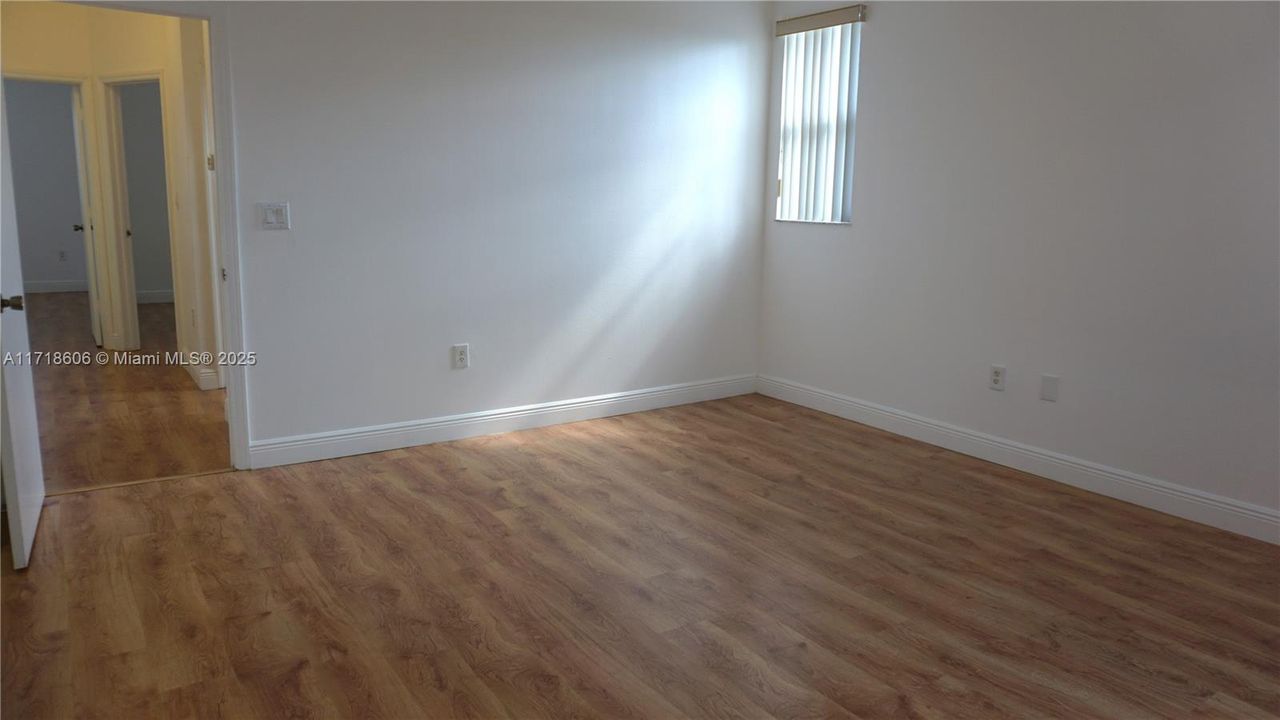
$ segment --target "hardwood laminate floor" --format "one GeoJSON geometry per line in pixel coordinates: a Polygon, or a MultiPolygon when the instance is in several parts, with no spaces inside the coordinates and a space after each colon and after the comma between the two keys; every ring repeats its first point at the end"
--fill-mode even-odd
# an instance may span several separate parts
{"type": "MultiPolygon", "coordinates": [[[[224,414],[225,390],[200,391],[189,373],[179,365],[131,365],[112,362],[106,365],[40,364],[33,368],[42,456],[47,492],[57,493],[132,481],[230,468],[229,437],[224,414]]],[[[43,293],[27,295],[28,324],[32,351],[97,351],[89,326],[88,293],[43,293]]],[[[138,305],[141,346],[138,355],[177,349],[174,308],[170,302],[138,305]]]]}
{"type": "Polygon", "coordinates": [[[448,718],[1261,718],[1280,713],[1280,565],[1277,547],[1177,519],[779,401],[751,395],[631,415],[322,462],[64,495],[48,501],[29,571],[3,575],[3,712],[12,718],[448,718]]]}

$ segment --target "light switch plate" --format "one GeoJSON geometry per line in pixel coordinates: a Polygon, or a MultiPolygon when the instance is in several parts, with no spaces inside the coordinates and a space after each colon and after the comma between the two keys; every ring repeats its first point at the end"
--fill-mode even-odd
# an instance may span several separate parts
{"type": "Polygon", "coordinates": [[[259,203],[258,207],[261,230],[291,230],[289,203],[259,203]]]}

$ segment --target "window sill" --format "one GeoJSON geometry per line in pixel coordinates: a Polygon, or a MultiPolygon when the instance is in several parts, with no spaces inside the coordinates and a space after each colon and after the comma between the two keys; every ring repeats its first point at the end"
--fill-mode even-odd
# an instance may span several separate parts
{"type": "Polygon", "coordinates": [[[852,223],[848,221],[819,221],[797,220],[787,220],[775,218],[772,221],[778,223],[811,225],[830,226],[848,226],[852,223]]]}

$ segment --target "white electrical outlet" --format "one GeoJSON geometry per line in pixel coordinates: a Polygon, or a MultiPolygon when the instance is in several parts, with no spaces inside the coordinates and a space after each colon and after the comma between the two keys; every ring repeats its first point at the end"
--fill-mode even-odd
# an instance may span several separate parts
{"type": "Polygon", "coordinates": [[[989,387],[994,390],[1003,391],[1005,388],[1007,376],[1007,368],[1002,365],[992,365],[990,370],[989,383],[989,387]]]}
{"type": "Polygon", "coordinates": [[[1041,381],[1040,399],[1049,402],[1056,402],[1058,399],[1058,395],[1060,376],[1046,374],[1042,374],[1041,381]]]}
{"type": "Polygon", "coordinates": [[[468,368],[470,363],[469,344],[458,344],[452,346],[451,350],[452,366],[453,369],[464,369],[468,368]]]}

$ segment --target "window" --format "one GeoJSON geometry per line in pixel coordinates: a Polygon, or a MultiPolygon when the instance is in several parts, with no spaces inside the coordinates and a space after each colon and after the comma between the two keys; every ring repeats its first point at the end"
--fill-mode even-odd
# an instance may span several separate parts
{"type": "Polygon", "coordinates": [[[782,64],[780,139],[776,220],[845,224],[851,217],[853,155],[860,27],[866,13],[863,5],[777,22],[782,64]]]}

